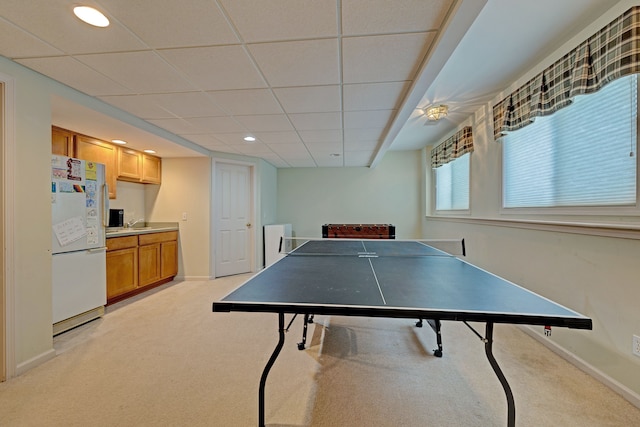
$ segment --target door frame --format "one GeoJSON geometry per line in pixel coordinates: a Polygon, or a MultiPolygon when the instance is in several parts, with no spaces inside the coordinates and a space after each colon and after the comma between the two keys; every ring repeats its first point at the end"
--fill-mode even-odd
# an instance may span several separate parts
{"type": "Polygon", "coordinates": [[[2,227],[0,237],[0,264],[2,268],[2,274],[0,274],[0,292],[4,304],[0,304],[0,382],[16,376],[15,349],[15,317],[14,242],[14,228],[15,222],[13,210],[14,203],[15,169],[15,85],[14,78],[0,73],[0,121],[0,161],[1,165],[0,188],[0,226],[2,227]]]}
{"type": "Polygon", "coordinates": [[[213,157],[212,160],[210,212],[210,236],[209,240],[210,250],[209,270],[211,279],[217,278],[215,258],[216,260],[216,253],[218,232],[217,228],[218,224],[218,213],[217,208],[220,204],[218,198],[221,196],[216,193],[217,164],[228,164],[248,167],[250,175],[249,184],[250,182],[250,199],[251,205],[250,210],[252,229],[250,241],[250,251],[251,255],[250,264],[250,272],[256,272],[257,256],[258,229],[257,220],[259,217],[257,214],[257,180],[256,167],[255,163],[250,162],[213,157]]]}

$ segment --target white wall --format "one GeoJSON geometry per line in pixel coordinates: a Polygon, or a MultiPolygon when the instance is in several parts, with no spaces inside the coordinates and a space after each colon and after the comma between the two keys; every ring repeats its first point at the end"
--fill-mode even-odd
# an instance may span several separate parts
{"type": "Polygon", "coordinates": [[[113,209],[124,209],[125,214],[124,219],[125,223],[136,220],[143,219],[148,222],[146,214],[145,201],[145,191],[149,185],[145,184],[122,181],[117,181],[116,191],[117,198],[109,200],[109,207],[113,209]]]}
{"type": "Polygon", "coordinates": [[[422,176],[421,155],[420,151],[388,152],[376,168],[291,168],[278,170],[278,223],[291,223],[294,234],[299,237],[321,237],[321,226],[326,223],[390,223],[395,225],[397,238],[413,238],[420,237],[422,204],[421,189],[422,176]]]}
{"type": "MultiPolygon", "coordinates": [[[[479,109],[469,123],[473,126],[475,150],[471,157],[471,214],[455,218],[426,216],[423,222],[424,238],[465,238],[469,261],[586,315],[593,319],[593,331],[584,331],[555,328],[551,337],[544,337],[542,328],[535,328],[533,334],[585,362],[588,369],[604,378],[632,401],[640,402],[640,358],[631,353],[632,335],[640,335],[640,314],[637,303],[640,299],[640,232],[632,230],[640,223],[640,217],[567,216],[511,215],[501,212],[501,145],[493,140],[491,104],[479,109]],[[605,225],[626,226],[629,230],[607,230],[605,225]],[[534,224],[532,220],[566,224],[534,224]],[[590,227],[585,223],[600,223],[604,227],[590,227]]],[[[573,40],[540,64],[540,69],[548,65],[627,9],[631,2],[624,1],[582,33],[578,40],[573,40]]],[[[431,197],[429,180],[430,172],[425,166],[427,201],[431,197]]],[[[512,84],[513,89],[528,80],[537,69],[512,84]]]]}
{"type": "Polygon", "coordinates": [[[205,280],[210,277],[209,266],[210,247],[209,243],[211,186],[211,161],[209,157],[195,157],[193,158],[166,158],[162,160],[162,185],[146,185],[145,190],[146,221],[151,222],[179,222],[179,259],[178,278],[205,280]],[[187,213],[187,220],[183,222],[182,217],[183,212],[187,213]]]}
{"type": "Polygon", "coordinates": [[[5,164],[10,164],[13,176],[2,182],[13,182],[15,188],[6,190],[14,198],[6,201],[8,221],[12,219],[13,246],[6,249],[13,254],[13,264],[6,269],[13,276],[8,278],[7,286],[12,288],[8,292],[15,298],[8,312],[13,314],[13,319],[9,319],[9,326],[14,328],[7,335],[8,339],[14,338],[14,342],[8,342],[8,350],[14,352],[6,359],[13,365],[7,367],[8,376],[18,374],[53,356],[52,341],[51,268],[51,208],[50,204],[51,126],[49,99],[50,88],[47,81],[0,56],[0,73],[3,80],[14,80],[15,103],[9,102],[9,109],[14,108],[13,114],[14,122],[6,125],[14,128],[14,139],[5,142],[12,147],[15,158],[5,158],[5,164]]]}

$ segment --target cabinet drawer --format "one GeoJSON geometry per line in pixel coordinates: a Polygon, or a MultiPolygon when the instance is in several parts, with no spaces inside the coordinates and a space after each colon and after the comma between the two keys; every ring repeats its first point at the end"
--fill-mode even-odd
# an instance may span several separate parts
{"type": "Polygon", "coordinates": [[[138,236],[125,236],[121,237],[108,238],[106,239],[107,251],[122,249],[134,247],[135,248],[138,244],[138,236]]]}
{"type": "Polygon", "coordinates": [[[163,242],[168,241],[177,240],[178,232],[176,231],[169,231],[167,232],[162,232],[154,233],[142,234],[138,236],[139,241],[139,245],[144,245],[163,242]]]}

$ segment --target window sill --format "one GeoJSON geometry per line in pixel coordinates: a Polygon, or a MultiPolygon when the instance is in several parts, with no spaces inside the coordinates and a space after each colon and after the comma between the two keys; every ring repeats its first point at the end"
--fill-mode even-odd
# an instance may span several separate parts
{"type": "Polygon", "coordinates": [[[613,224],[609,223],[599,223],[577,222],[543,221],[508,219],[487,219],[463,217],[446,216],[426,216],[427,220],[432,221],[438,221],[464,223],[491,226],[558,232],[596,236],[640,240],[640,224],[622,223],[613,224]]]}

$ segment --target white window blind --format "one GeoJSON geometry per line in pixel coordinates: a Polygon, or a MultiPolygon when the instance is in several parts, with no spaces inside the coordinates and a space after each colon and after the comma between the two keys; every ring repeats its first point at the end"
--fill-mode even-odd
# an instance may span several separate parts
{"type": "Polygon", "coordinates": [[[596,93],[576,96],[572,105],[562,109],[549,116],[536,118],[534,123],[506,135],[503,139],[503,207],[508,208],[536,207],[611,206],[632,205],[636,203],[637,76],[631,75],[609,83],[596,93]]]}
{"type": "Polygon", "coordinates": [[[469,209],[469,175],[470,157],[471,153],[468,153],[456,159],[435,169],[436,183],[436,210],[464,210],[469,209]]]}

